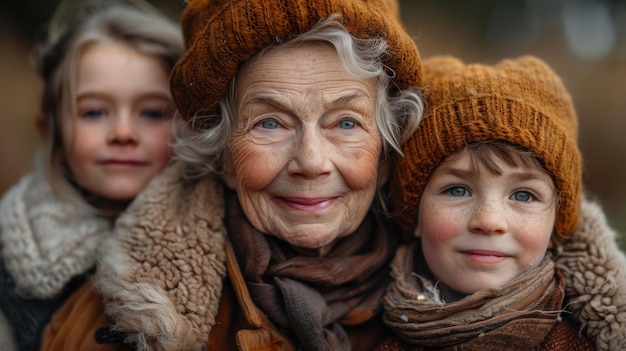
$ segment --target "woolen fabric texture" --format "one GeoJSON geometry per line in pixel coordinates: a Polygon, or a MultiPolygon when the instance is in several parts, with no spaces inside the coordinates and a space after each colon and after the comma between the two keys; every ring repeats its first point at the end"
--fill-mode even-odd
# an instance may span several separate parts
{"type": "MultiPolygon", "coordinates": [[[[397,4],[393,1],[381,0],[193,0],[188,2],[181,19],[187,50],[170,73],[170,85],[174,100],[183,118],[188,121],[196,115],[216,115],[219,100],[226,91],[228,85],[244,63],[264,49],[282,43],[311,29],[315,24],[333,14],[340,14],[342,23],[352,35],[358,38],[386,38],[390,54],[382,61],[395,72],[392,85],[401,89],[420,86],[421,70],[421,61],[416,45],[399,22],[397,4]]],[[[204,127],[204,121],[201,126],[195,124],[192,128],[204,127]]]]}
{"type": "Polygon", "coordinates": [[[571,235],[578,223],[582,182],[581,157],[577,145],[578,123],[572,100],[561,80],[545,63],[536,57],[526,56],[515,59],[504,60],[493,66],[478,64],[466,64],[453,57],[434,57],[424,61],[424,97],[427,105],[425,114],[416,133],[403,146],[405,157],[396,156],[390,182],[390,195],[391,209],[404,237],[411,237],[417,224],[417,212],[421,194],[430,175],[443,159],[470,143],[489,140],[500,140],[520,146],[533,152],[554,180],[559,197],[555,227],[557,231],[555,238],[560,244],[571,235]]]}
{"type": "MultiPolygon", "coordinates": [[[[580,336],[579,328],[576,324],[571,322],[571,318],[566,316],[563,320],[557,323],[548,336],[540,345],[531,350],[536,351],[592,351],[596,350],[593,344],[580,336]]],[[[425,347],[416,347],[408,345],[397,338],[387,338],[374,351],[457,351],[456,347],[430,349],[425,347]]],[[[484,350],[481,348],[465,348],[462,350],[486,351],[493,350],[492,345],[485,345],[487,346],[484,350]]],[[[520,350],[510,345],[505,345],[495,350],[520,350]]]]}
{"type": "MultiPolygon", "coordinates": [[[[384,301],[385,310],[384,317],[385,323],[402,339],[408,344],[427,350],[434,349],[455,350],[460,347],[464,350],[496,351],[505,349],[521,351],[530,351],[542,345],[559,321],[564,300],[564,280],[556,267],[551,255],[547,255],[538,266],[523,273],[501,288],[495,289],[484,289],[457,301],[448,303],[442,301],[436,289],[435,282],[424,269],[425,263],[417,257],[421,257],[421,249],[417,243],[400,248],[392,265],[392,274],[394,280],[384,301]]],[[[573,338],[572,345],[586,345],[591,350],[591,342],[585,338],[573,338]]]]}
{"type": "Polygon", "coordinates": [[[0,328],[6,329],[2,333],[13,333],[19,350],[36,350],[43,330],[57,308],[80,286],[95,267],[99,245],[111,234],[111,225],[108,220],[93,213],[86,203],[80,203],[57,196],[49,184],[43,172],[42,158],[37,156],[33,172],[23,177],[5,194],[0,202],[0,306],[8,323],[0,324],[0,328]]]}
{"type": "Polygon", "coordinates": [[[583,201],[581,208],[580,225],[569,240],[563,244],[558,253],[556,259],[557,266],[566,280],[565,291],[568,302],[567,308],[572,312],[575,319],[581,323],[583,331],[595,340],[597,350],[626,350],[626,257],[616,241],[620,234],[610,228],[601,207],[591,201],[583,201]]]}
{"type": "Polygon", "coordinates": [[[211,327],[215,322],[222,286],[222,279],[226,276],[225,257],[225,245],[226,235],[223,223],[224,208],[221,184],[216,178],[210,176],[188,182],[181,173],[182,164],[174,163],[167,168],[151,182],[117,221],[113,236],[102,244],[103,255],[94,279],[96,289],[102,296],[107,316],[113,320],[111,328],[129,334],[125,340],[136,345],[137,350],[201,350],[206,344],[211,327]]]}
{"type": "Polygon", "coordinates": [[[235,194],[231,193],[227,198],[227,224],[230,240],[235,244],[233,248],[254,302],[282,332],[290,336],[302,350],[316,351],[351,350],[347,334],[343,327],[355,314],[360,321],[363,314],[368,314],[370,319],[376,315],[371,312],[381,310],[381,300],[389,280],[389,265],[395,250],[395,241],[372,216],[368,216],[354,233],[338,241],[330,252],[323,257],[301,255],[285,242],[270,235],[263,234],[254,229],[245,217],[235,194]]]}

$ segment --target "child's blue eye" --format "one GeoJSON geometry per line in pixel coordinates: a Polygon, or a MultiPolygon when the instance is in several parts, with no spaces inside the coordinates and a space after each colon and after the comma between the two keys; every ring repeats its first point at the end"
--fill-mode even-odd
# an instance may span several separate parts
{"type": "Polygon", "coordinates": [[[345,120],[340,121],[339,126],[342,129],[352,129],[356,127],[356,123],[354,121],[347,119],[343,119],[345,120]]]}
{"type": "Polygon", "coordinates": [[[511,196],[513,200],[519,201],[522,202],[528,202],[533,200],[534,199],[533,195],[526,191],[517,191],[511,196]]]}
{"type": "Polygon", "coordinates": [[[85,112],[84,112],[83,116],[88,118],[92,118],[94,119],[99,118],[104,116],[104,112],[101,110],[89,110],[85,112]]]}
{"type": "Polygon", "coordinates": [[[454,186],[447,189],[446,188],[446,193],[447,193],[452,196],[467,196],[469,195],[469,191],[465,188],[460,186],[454,186]]]}

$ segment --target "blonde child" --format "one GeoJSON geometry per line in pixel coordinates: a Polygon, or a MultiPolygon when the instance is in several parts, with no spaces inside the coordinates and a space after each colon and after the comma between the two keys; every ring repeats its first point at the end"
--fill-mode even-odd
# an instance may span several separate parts
{"type": "Polygon", "coordinates": [[[38,126],[43,138],[43,148],[36,158],[33,172],[24,177],[4,195],[0,204],[0,307],[5,318],[0,326],[1,334],[13,335],[18,350],[37,350],[42,331],[53,313],[94,272],[99,244],[111,233],[115,220],[147,183],[166,166],[170,159],[171,119],[175,109],[168,85],[168,73],[183,51],[182,35],[178,25],[147,4],[139,1],[109,1],[89,2],[65,1],[60,4],[49,28],[48,39],[36,52],[37,67],[44,84],[41,112],[38,126]]]}
{"type": "Polygon", "coordinates": [[[545,63],[534,57],[527,56],[503,61],[493,66],[475,64],[467,65],[451,57],[432,58],[424,64],[427,111],[418,131],[404,147],[406,158],[397,162],[390,185],[391,204],[403,236],[418,238],[412,243],[400,248],[392,265],[393,283],[385,298],[385,322],[399,338],[382,344],[379,350],[568,350],[621,349],[625,348],[623,312],[626,308],[626,264],[600,211],[586,203],[581,212],[581,159],[577,144],[577,119],[570,96],[558,76],[545,63]],[[597,315],[610,318],[598,323],[597,315]]]}

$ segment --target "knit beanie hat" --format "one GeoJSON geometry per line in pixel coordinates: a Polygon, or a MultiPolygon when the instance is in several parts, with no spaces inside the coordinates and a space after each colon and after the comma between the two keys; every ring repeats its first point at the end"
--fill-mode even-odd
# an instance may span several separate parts
{"type": "Polygon", "coordinates": [[[426,104],[426,112],[417,131],[403,146],[405,157],[395,159],[390,182],[390,194],[391,210],[397,217],[397,222],[405,239],[412,237],[417,223],[417,213],[421,194],[430,175],[443,159],[470,143],[489,140],[505,141],[527,149],[535,154],[554,180],[559,197],[555,227],[558,231],[552,241],[560,244],[572,234],[578,223],[582,181],[580,153],[577,147],[578,122],[571,98],[559,77],[540,59],[528,55],[517,59],[501,61],[494,66],[476,64],[466,65],[453,57],[435,57],[424,61],[424,96],[426,104]]]}
{"type": "Polygon", "coordinates": [[[342,24],[356,38],[385,38],[391,55],[382,62],[396,72],[392,84],[401,89],[420,86],[421,62],[415,43],[402,27],[398,15],[399,11],[397,0],[190,0],[182,15],[181,20],[187,51],[171,72],[170,85],[173,97],[183,119],[190,120],[197,112],[206,115],[215,113],[220,99],[225,92],[229,83],[243,64],[263,49],[288,40],[313,28],[315,24],[333,14],[340,14],[342,24]]]}

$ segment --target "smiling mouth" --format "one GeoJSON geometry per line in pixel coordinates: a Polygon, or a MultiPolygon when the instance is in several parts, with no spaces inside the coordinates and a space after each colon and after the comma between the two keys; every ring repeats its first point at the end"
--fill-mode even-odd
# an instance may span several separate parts
{"type": "Polygon", "coordinates": [[[302,198],[284,197],[280,197],[280,201],[288,207],[293,209],[307,211],[319,211],[324,210],[331,206],[334,202],[335,198],[331,197],[317,198],[302,198]]]}
{"type": "Polygon", "coordinates": [[[472,262],[479,263],[487,264],[492,263],[498,263],[503,261],[509,257],[503,253],[490,251],[472,250],[474,251],[465,251],[461,252],[466,258],[472,262]]]}
{"type": "Polygon", "coordinates": [[[128,160],[106,160],[100,163],[105,166],[118,167],[141,167],[146,165],[146,163],[144,162],[128,160]]]}

